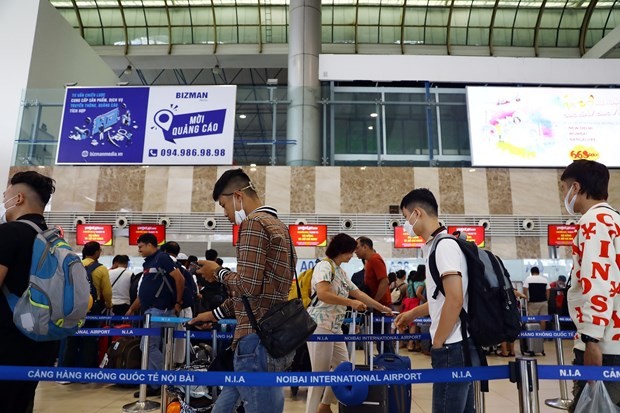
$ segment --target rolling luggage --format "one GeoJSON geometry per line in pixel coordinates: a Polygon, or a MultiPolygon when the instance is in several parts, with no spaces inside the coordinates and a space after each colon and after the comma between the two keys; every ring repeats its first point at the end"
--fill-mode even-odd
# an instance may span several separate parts
{"type": "Polygon", "coordinates": [[[100,365],[101,368],[124,369],[141,369],[141,362],[140,337],[120,337],[111,344],[100,365]]]}
{"type": "MultiPolygon", "coordinates": [[[[389,413],[409,413],[411,410],[411,404],[412,390],[410,384],[390,384],[388,387],[388,409],[389,413]]],[[[399,343],[397,339],[395,348],[396,354],[390,353],[384,353],[375,357],[374,364],[378,369],[389,370],[407,370],[411,369],[411,358],[398,355],[399,343]]],[[[385,329],[382,328],[382,335],[385,329]]],[[[382,322],[382,326],[386,324],[382,322]]]]}
{"type": "MultiPolygon", "coordinates": [[[[527,355],[533,356],[539,354],[545,355],[544,346],[544,338],[520,338],[520,350],[522,355],[529,354],[527,355]]],[[[536,331],[541,330],[541,325],[538,323],[527,323],[523,326],[525,331],[536,331]]]]}
{"type": "MultiPolygon", "coordinates": [[[[388,387],[384,385],[369,385],[368,395],[365,401],[358,405],[346,405],[339,402],[339,413],[389,413],[388,404],[388,387]]],[[[351,355],[351,361],[354,369],[373,371],[375,369],[374,362],[374,358],[371,357],[369,365],[355,366],[355,351],[353,351],[351,355]]],[[[373,334],[372,314],[368,314],[368,318],[365,323],[368,330],[368,334],[373,334]]],[[[365,342],[366,354],[371,355],[372,353],[374,342],[365,342]]],[[[356,314],[354,313],[352,318],[356,319],[356,314]]]]}

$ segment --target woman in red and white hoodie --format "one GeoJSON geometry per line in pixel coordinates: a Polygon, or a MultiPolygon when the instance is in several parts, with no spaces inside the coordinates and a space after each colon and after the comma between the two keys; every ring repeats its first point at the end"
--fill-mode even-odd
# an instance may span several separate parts
{"type": "MultiPolygon", "coordinates": [[[[577,328],[574,350],[576,365],[611,366],[620,366],[620,214],[606,202],[608,197],[609,171],[604,165],[594,161],[578,160],[567,167],[561,177],[561,182],[566,209],[571,215],[582,214],[572,248],[573,266],[567,298],[570,315],[577,328]]],[[[620,382],[605,382],[605,384],[613,402],[620,405],[620,382]]],[[[586,382],[580,381],[575,383],[573,391],[574,396],[573,411],[586,382]]]]}

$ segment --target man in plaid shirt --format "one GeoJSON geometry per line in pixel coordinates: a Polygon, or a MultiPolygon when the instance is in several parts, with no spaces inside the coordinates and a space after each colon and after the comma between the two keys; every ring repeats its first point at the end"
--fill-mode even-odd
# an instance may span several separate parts
{"type": "MultiPolygon", "coordinates": [[[[232,344],[234,351],[234,367],[236,372],[270,372],[286,370],[292,362],[294,352],[276,360],[268,354],[251,325],[241,298],[246,295],[256,319],[260,320],[273,305],[287,300],[296,261],[296,254],[291,242],[287,226],[279,220],[275,209],[262,204],[250,179],[241,169],[227,170],[216,182],[213,192],[213,199],[219,203],[230,222],[239,225],[239,240],[237,246],[237,271],[233,272],[212,261],[200,261],[201,268],[197,272],[209,282],[219,281],[227,285],[231,296],[219,308],[200,314],[190,322],[213,322],[223,318],[236,318],[237,324],[232,344]]],[[[224,388],[215,405],[213,413],[232,413],[239,399],[244,403],[246,413],[282,413],[284,405],[284,396],[282,387],[231,387],[224,388]]]]}

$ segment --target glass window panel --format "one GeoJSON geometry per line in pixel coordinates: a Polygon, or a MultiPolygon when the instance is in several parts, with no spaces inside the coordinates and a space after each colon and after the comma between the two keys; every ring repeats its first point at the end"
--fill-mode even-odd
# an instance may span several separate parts
{"type": "Polygon", "coordinates": [[[96,9],[83,9],[79,12],[82,18],[83,25],[86,27],[101,27],[101,22],[98,13],[96,9]]]}
{"type": "Polygon", "coordinates": [[[168,27],[149,27],[148,32],[148,44],[150,45],[165,44],[169,44],[170,41],[169,36],[168,27]]]}
{"type": "Polygon", "coordinates": [[[489,27],[491,22],[492,14],[492,9],[473,8],[471,12],[469,23],[470,26],[476,26],[489,27]]]}
{"type": "Polygon", "coordinates": [[[603,28],[607,19],[609,12],[608,10],[604,10],[594,9],[591,18],[589,25],[589,28],[603,28]]]}
{"type": "MultiPolygon", "coordinates": [[[[386,141],[387,146],[386,150],[387,154],[408,154],[415,155],[428,154],[428,139],[426,115],[426,106],[420,105],[386,105],[385,109],[386,141]]],[[[433,134],[436,138],[437,127],[433,127],[433,134]]],[[[435,138],[435,149],[438,142],[435,138]]]]}
{"type": "Polygon", "coordinates": [[[196,25],[213,25],[213,12],[211,8],[206,8],[200,7],[202,8],[192,8],[191,12],[193,24],[196,25]]]}
{"type": "Polygon", "coordinates": [[[590,29],[587,31],[586,38],[586,48],[591,48],[601,40],[603,36],[603,30],[601,29],[590,29]]]}
{"type": "Polygon", "coordinates": [[[532,28],[527,29],[515,29],[513,33],[512,46],[533,47],[534,34],[535,30],[532,28]]]}
{"type": "Polygon", "coordinates": [[[404,34],[404,44],[424,44],[424,27],[405,27],[404,34]]]}
{"type": "Polygon", "coordinates": [[[495,27],[512,28],[516,12],[516,9],[507,8],[507,9],[497,9],[494,25],[495,23],[495,27]]]}
{"type": "Polygon", "coordinates": [[[372,26],[371,27],[365,26],[361,26],[357,28],[357,42],[361,44],[374,44],[378,43],[378,26],[372,26]]]}
{"type": "Polygon", "coordinates": [[[181,8],[182,7],[174,7],[169,9],[171,25],[173,26],[178,25],[190,25],[191,23],[190,9],[185,7],[181,8]]]}
{"type": "Polygon", "coordinates": [[[559,30],[558,41],[557,47],[577,47],[579,44],[579,34],[580,30],[574,29],[569,30],[567,29],[559,30]]]}
{"type": "Polygon", "coordinates": [[[215,8],[215,13],[217,25],[233,25],[237,24],[237,18],[234,7],[224,7],[220,6],[215,8]]]}
{"type": "Polygon", "coordinates": [[[354,43],[355,38],[354,27],[350,26],[333,26],[333,43],[343,43],[350,44],[354,43]]]}
{"type": "Polygon", "coordinates": [[[244,26],[239,28],[239,36],[238,43],[253,44],[260,42],[259,35],[259,26],[244,26]]]}
{"type": "Polygon", "coordinates": [[[358,104],[353,105],[334,105],[335,119],[335,153],[340,154],[377,154],[377,136],[378,128],[375,118],[371,118],[367,115],[376,110],[376,105],[358,104]]]}
{"type": "Polygon", "coordinates": [[[104,31],[105,43],[107,45],[121,44],[125,44],[125,40],[124,31],[122,28],[104,28],[103,31],[104,31]]]}
{"type": "Polygon", "coordinates": [[[537,9],[523,8],[519,8],[516,14],[516,19],[514,23],[514,27],[523,28],[534,28],[538,17],[539,10],[537,9]]]}
{"type": "Polygon", "coordinates": [[[541,29],[539,32],[539,47],[555,47],[557,40],[557,29],[541,29]]]}
{"type": "Polygon", "coordinates": [[[207,44],[209,41],[214,42],[214,27],[193,27],[193,35],[195,44],[207,44]]]}
{"type": "Polygon", "coordinates": [[[234,44],[238,43],[237,36],[237,27],[231,26],[221,26],[217,25],[217,38],[218,44],[234,44]]]}
{"type": "Polygon", "coordinates": [[[144,13],[142,9],[130,8],[132,9],[125,9],[125,16],[126,22],[128,26],[146,26],[146,22],[144,13]]]}
{"type": "Polygon", "coordinates": [[[172,44],[191,44],[195,43],[195,42],[192,36],[192,27],[172,27],[172,44]]]}
{"type": "Polygon", "coordinates": [[[446,28],[436,27],[427,27],[425,33],[425,44],[432,44],[436,45],[438,44],[442,45],[447,43],[447,32],[446,28]]]}
{"type": "Polygon", "coordinates": [[[263,27],[263,31],[264,35],[263,38],[265,43],[287,43],[287,26],[283,25],[276,26],[270,26],[271,28],[270,40],[268,39],[266,26],[263,27]]]}
{"type": "Polygon", "coordinates": [[[146,19],[149,26],[168,26],[168,19],[166,14],[165,9],[153,8],[145,8],[146,19]]]}
{"type": "Polygon", "coordinates": [[[330,6],[323,4],[321,10],[322,25],[329,24],[332,22],[333,10],[334,10],[333,6],[329,5],[330,6]]]}
{"type": "Polygon", "coordinates": [[[393,44],[400,43],[401,31],[400,27],[380,27],[379,30],[380,40],[379,38],[379,43],[386,44],[393,44]]]}
{"type": "Polygon", "coordinates": [[[489,29],[469,28],[468,33],[467,45],[478,46],[488,46],[489,33],[489,29]]]}
{"type": "Polygon", "coordinates": [[[58,9],[58,10],[63,17],[74,27],[79,27],[78,22],[75,10],[71,9],[58,9]]]}
{"type": "Polygon", "coordinates": [[[98,28],[91,29],[89,28],[85,28],[84,31],[84,38],[88,43],[89,44],[95,46],[99,45],[103,45],[103,40],[102,29],[98,28]]]}
{"type": "Polygon", "coordinates": [[[422,90],[418,93],[413,92],[401,93],[395,93],[391,92],[385,93],[385,102],[426,102],[425,94],[422,90]]]}
{"type": "Polygon", "coordinates": [[[99,11],[101,16],[101,20],[104,26],[122,26],[122,16],[119,9],[100,9],[99,11]]]}
{"type": "Polygon", "coordinates": [[[380,20],[380,25],[396,25],[400,26],[402,19],[402,7],[385,7],[381,7],[380,20]]]}
{"type": "Polygon", "coordinates": [[[571,28],[580,29],[585,15],[585,10],[577,10],[567,9],[561,21],[560,28],[571,28]]]}
{"type": "Polygon", "coordinates": [[[144,45],[148,44],[148,39],[147,41],[148,36],[146,27],[141,27],[131,28],[131,27],[127,29],[128,34],[129,44],[134,45],[144,45]]]}
{"type": "Polygon", "coordinates": [[[238,25],[251,24],[259,24],[259,11],[257,7],[238,7],[238,25]]]}
{"type": "Polygon", "coordinates": [[[456,27],[467,27],[468,25],[470,14],[470,9],[454,9],[451,20],[451,26],[456,27]]]}
{"type": "Polygon", "coordinates": [[[427,10],[423,8],[417,7],[408,7],[406,11],[405,18],[405,25],[410,26],[423,26],[425,23],[425,19],[427,10]]]}
{"type": "Polygon", "coordinates": [[[612,11],[611,12],[608,20],[605,29],[612,29],[620,25],[620,7],[618,7],[612,11]]]}
{"type": "Polygon", "coordinates": [[[493,35],[493,39],[492,41],[494,46],[511,46],[512,29],[501,29],[495,28],[492,33],[493,35]]]}
{"type": "Polygon", "coordinates": [[[447,155],[470,155],[469,131],[466,105],[461,106],[439,106],[441,128],[442,154],[447,155]]]}
{"type": "Polygon", "coordinates": [[[321,39],[322,43],[324,43],[328,44],[333,43],[333,26],[329,25],[323,25],[321,29],[321,39]]]}
{"type": "MultiPolygon", "coordinates": [[[[271,24],[276,25],[283,25],[287,24],[288,20],[287,9],[283,7],[271,7],[271,24]]],[[[263,17],[263,22],[267,23],[266,13],[266,9],[262,9],[263,17]]]]}
{"type": "Polygon", "coordinates": [[[429,8],[427,13],[428,13],[426,24],[433,26],[446,26],[448,21],[449,10],[446,8],[429,8]]]}
{"type": "Polygon", "coordinates": [[[360,6],[358,10],[358,19],[357,23],[362,25],[367,24],[374,24],[376,25],[379,20],[379,7],[362,7],[360,6]]]}
{"type": "Polygon", "coordinates": [[[339,7],[335,7],[333,13],[333,24],[355,24],[355,7],[341,6],[339,7]]]}
{"type": "Polygon", "coordinates": [[[455,45],[466,45],[467,39],[467,29],[465,28],[456,28],[452,27],[450,33],[450,44],[455,45]]]}
{"type": "Polygon", "coordinates": [[[562,16],[562,9],[555,9],[545,8],[545,10],[543,13],[540,27],[549,28],[558,28],[560,20],[562,16]]]}

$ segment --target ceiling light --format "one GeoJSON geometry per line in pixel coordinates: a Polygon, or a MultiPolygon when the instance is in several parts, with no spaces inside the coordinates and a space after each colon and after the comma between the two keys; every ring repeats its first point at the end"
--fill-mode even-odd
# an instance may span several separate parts
{"type": "Polygon", "coordinates": [[[369,130],[373,130],[375,128],[372,126],[373,125],[369,126],[368,127],[369,130]]]}
{"type": "Polygon", "coordinates": [[[370,117],[374,118],[378,117],[378,114],[374,112],[370,114],[370,117]]]}
{"type": "Polygon", "coordinates": [[[240,114],[239,117],[241,119],[246,119],[247,116],[244,114],[240,114]]]}

